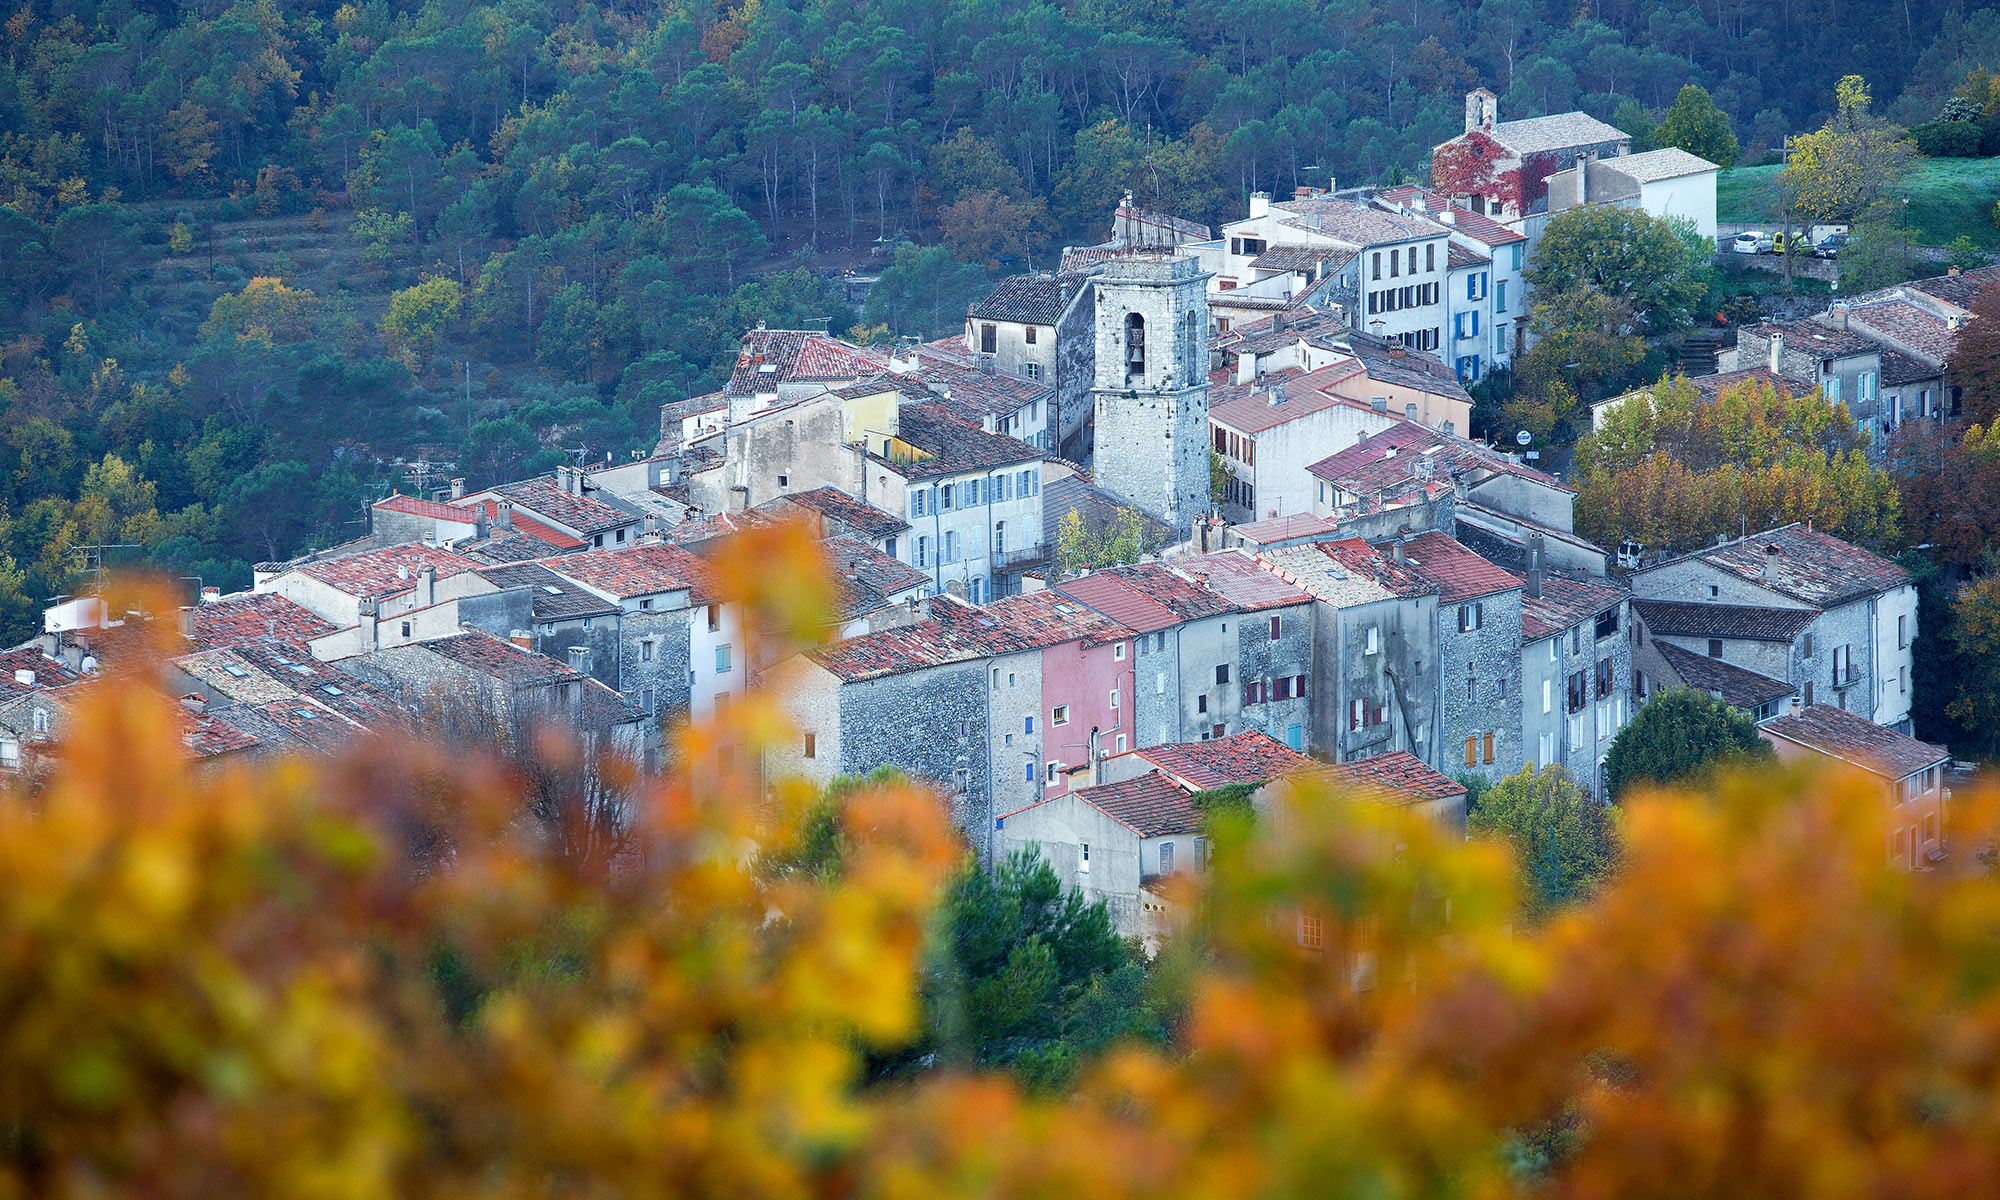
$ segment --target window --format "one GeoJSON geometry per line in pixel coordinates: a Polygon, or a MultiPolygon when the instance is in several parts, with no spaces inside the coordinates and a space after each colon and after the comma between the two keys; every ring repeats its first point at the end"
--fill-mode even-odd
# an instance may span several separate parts
{"type": "Polygon", "coordinates": [[[1401,255],[1392,251],[1389,258],[1390,264],[1390,274],[1391,278],[1399,277],[1401,273],[1400,267],[1401,261],[1401,255]]]}
{"type": "Polygon", "coordinates": [[[1322,918],[1301,912],[1298,917],[1298,945],[1311,949],[1320,949],[1323,945],[1323,927],[1322,918]]]}
{"type": "Polygon", "coordinates": [[[1595,664],[1595,697],[1601,700],[1611,697],[1613,690],[1613,662],[1609,659],[1602,659],[1595,664]]]}
{"type": "Polygon", "coordinates": [[[911,516],[923,516],[925,512],[926,491],[921,489],[911,493],[911,516]]]}
{"type": "Polygon", "coordinates": [[[1408,249],[1408,266],[1409,272],[1413,275],[1417,273],[1417,246],[1410,246],[1408,249]]]}
{"type": "Polygon", "coordinates": [[[1544,679],[1542,683],[1542,711],[1544,715],[1552,713],[1552,696],[1553,680],[1544,679]]]}
{"type": "MultiPolygon", "coordinates": [[[[1081,843],[1079,847],[1079,870],[1087,874],[1090,869],[1090,848],[1088,843],[1081,843]]],[[[1051,765],[1051,781],[1053,781],[1053,763],[1051,765]]]]}
{"type": "Polygon", "coordinates": [[[1850,655],[1850,646],[1840,645],[1833,648],[1832,680],[1836,687],[1853,680],[1853,670],[1850,655]]]}
{"type": "Polygon", "coordinates": [[[1226,664],[1219,664],[1215,670],[1215,680],[1217,684],[1227,684],[1229,681],[1229,666],[1226,664]]]}
{"type": "Polygon", "coordinates": [[[1116,752],[1123,754],[1127,749],[1128,740],[1126,734],[1121,733],[1116,736],[1116,752]]]}
{"type": "Polygon", "coordinates": [[[1718,659],[1723,658],[1723,640],[1712,638],[1708,640],[1708,657],[1718,659]]]}
{"type": "Polygon", "coordinates": [[[1126,644],[1121,641],[1114,645],[1114,659],[1117,661],[1123,661],[1126,657],[1126,644]]]}
{"type": "Polygon", "coordinates": [[[1125,321],[1126,339],[1126,374],[1129,378],[1135,376],[1144,376],[1146,372],[1145,347],[1145,320],[1139,313],[1129,313],[1125,321]]]}
{"type": "Polygon", "coordinates": [[[1516,243],[1512,246],[1511,263],[1511,268],[1517,271],[1521,269],[1523,264],[1523,247],[1522,243],[1516,243]]]}
{"type": "Polygon", "coordinates": [[[1806,680],[1803,686],[1803,704],[1808,707],[1812,706],[1815,702],[1815,685],[1813,680],[1806,680]]]}
{"type": "Polygon", "coordinates": [[[715,648],[715,667],[716,673],[727,673],[731,668],[731,647],[726,643],[715,648]]]}
{"type": "Polygon", "coordinates": [[[1032,324],[1025,327],[1024,335],[1026,344],[1032,345],[1037,344],[1038,338],[1038,328],[1032,324]]]}
{"type": "MultiPolygon", "coordinates": [[[[785,474],[779,474],[777,477],[777,487],[782,490],[788,488],[789,477],[785,474]]],[[[620,537],[621,541],[623,536],[621,531],[620,537]]]]}
{"type": "Polygon", "coordinates": [[[916,538],[915,555],[915,565],[919,567],[929,566],[928,543],[928,536],[921,535],[916,538]]]}
{"type": "Polygon", "coordinates": [[[408,621],[404,621],[400,623],[400,633],[403,638],[408,638],[412,636],[412,623],[408,621]]]}
{"type": "Polygon", "coordinates": [[[1507,680],[1504,675],[1497,680],[1497,697],[1503,700],[1507,698],[1507,680]]]}
{"type": "Polygon", "coordinates": [[[992,551],[997,554],[1005,552],[1005,521],[999,521],[994,523],[992,551]]]}
{"type": "Polygon", "coordinates": [[[938,490],[939,511],[951,511],[954,507],[954,485],[947,483],[940,486],[938,490]]]}
{"type": "Polygon", "coordinates": [[[1908,694],[1908,681],[1909,667],[1899,667],[1899,693],[1904,694],[1908,694]]]}
{"type": "Polygon", "coordinates": [[[1498,281],[1495,286],[1495,313],[1503,313],[1507,311],[1507,281],[1498,281]]]}
{"type": "Polygon", "coordinates": [[[1830,406],[1841,404],[1841,381],[1837,376],[1825,381],[1825,395],[1830,406]]]}
{"type": "Polygon", "coordinates": [[[19,767],[20,762],[20,746],[17,740],[8,739],[0,742],[0,765],[9,768],[19,767]]]}
{"type": "Polygon", "coordinates": [[[1467,736],[1464,745],[1464,765],[1470,767],[1478,765],[1477,761],[1478,751],[1478,740],[1476,736],[1467,736]]]}
{"type": "Polygon", "coordinates": [[[1161,874],[1167,874],[1173,872],[1174,862],[1174,845],[1171,841],[1161,842],[1158,850],[1159,860],[1159,869],[1161,874]]]}
{"type": "Polygon", "coordinates": [[[1280,615],[1273,615],[1270,619],[1270,639],[1275,640],[1280,639],[1282,632],[1282,619],[1280,615]]]}
{"type": "Polygon", "coordinates": [[[1483,762],[1491,765],[1494,761],[1494,749],[1495,735],[1487,732],[1483,737],[1483,762]]]}
{"type": "Polygon", "coordinates": [[[980,326],[980,352],[987,354],[997,353],[997,327],[993,324],[987,323],[980,326]]]}
{"type": "Polygon", "coordinates": [[[1814,635],[1810,630],[1805,633],[1803,640],[1802,657],[1810,660],[1814,654],[1814,635]]]}
{"type": "MultiPolygon", "coordinates": [[[[1382,277],[1382,255],[1379,251],[1373,254],[1372,267],[1372,280],[1380,280],[1382,277]]],[[[1371,301],[1372,301],[1374,293],[1371,293],[1371,301]]]]}
{"type": "Polygon", "coordinates": [[[649,662],[653,660],[654,652],[654,643],[650,640],[640,642],[640,662],[649,662]]]}
{"type": "Polygon", "coordinates": [[[1109,706],[1112,710],[1116,710],[1120,708],[1120,689],[1112,688],[1109,694],[1109,706]]]}
{"type": "MultiPolygon", "coordinates": [[[[1022,365],[1025,377],[1031,380],[1040,380],[1042,372],[1041,364],[1033,362],[1028,362],[1022,365]]],[[[1034,331],[1032,326],[1029,331],[1031,343],[1034,331]]]]}
{"type": "Polygon", "coordinates": [[[1476,701],[1476,682],[1474,678],[1468,677],[1466,684],[1467,699],[1469,703],[1476,701]]]}
{"type": "Polygon", "coordinates": [[[1059,705],[1052,708],[1052,724],[1058,726],[1067,725],[1069,718],[1067,705],[1059,705]]]}
{"type": "Polygon", "coordinates": [[[1034,719],[1032,715],[1029,715],[1024,718],[1024,733],[1031,736],[1034,732],[1034,719]]]}
{"type": "Polygon", "coordinates": [[[1024,782],[1035,783],[1037,771],[1036,761],[1030,760],[1024,764],[1024,782]]]}
{"type": "Polygon", "coordinates": [[[1164,672],[1156,672],[1156,695],[1163,695],[1165,690],[1165,685],[1166,677],[1164,672]]]}
{"type": "Polygon", "coordinates": [[[1425,246],[1425,270],[1430,271],[1435,270],[1436,252],[1436,243],[1430,243],[1425,246]]]}
{"type": "Polygon", "coordinates": [[[1208,711],[1208,695],[1204,693],[1197,696],[1197,713],[1205,713],[1208,711]]]}
{"type": "Polygon", "coordinates": [[[1595,626],[1595,637],[1600,640],[1613,636],[1618,632],[1619,621],[1617,608],[1613,608],[1599,614],[1596,619],[1595,626]]]}
{"type": "Polygon", "coordinates": [[[1483,609],[1480,603],[1459,606],[1459,632],[1466,632],[1475,631],[1481,628],[1483,623],[1483,609]]]}
{"type": "Polygon", "coordinates": [[[1578,671],[1569,676],[1566,682],[1566,711],[1570,713],[1580,712],[1586,705],[1589,679],[1586,672],[1578,671]]]}
{"type": "Polygon", "coordinates": [[[1907,648],[1908,644],[1907,631],[1907,615],[1898,615],[1897,620],[1897,643],[1899,649],[1907,648]]]}
{"type": "Polygon", "coordinates": [[[721,625],[720,609],[719,604],[712,604],[707,607],[707,621],[708,631],[712,633],[720,631],[721,625]]]}
{"type": "Polygon", "coordinates": [[[958,561],[958,536],[956,531],[948,530],[943,535],[941,562],[950,563],[958,561]]]}

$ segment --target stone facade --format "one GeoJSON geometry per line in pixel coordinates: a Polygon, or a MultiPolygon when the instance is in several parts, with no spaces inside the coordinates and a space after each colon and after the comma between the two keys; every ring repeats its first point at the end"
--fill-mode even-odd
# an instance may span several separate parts
{"type": "Polygon", "coordinates": [[[1518,589],[1485,595],[1459,604],[1438,605],[1440,666],[1439,670],[1441,743],[1446,769],[1475,771],[1495,781],[1519,770],[1527,758],[1522,749],[1522,716],[1521,593],[1518,589]]]}
{"type": "Polygon", "coordinates": [[[1273,610],[1238,614],[1237,670],[1244,698],[1239,719],[1230,732],[1261,731],[1294,750],[1305,751],[1312,717],[1310,700],[1313,647],[1313,603],[1307,602],[1273,610]],[[1259,684],[1257,701],[1248,698],[1251,684],[1259,684]],[[1289,686],[1279,687],[1279,680],[1292,681],[1289,686]],[[1296,685],[1303,678],[1304,688],[1296,685]]]}
{"type": "Polygon", "coordinates": [[[1343,762],[1402,749],[1434,767],[1438,765],[1437,692],[1435,678],[1439,667],[1436,596],[1392,598],[1337,607],[1323,601],[1315,605],[1314,673],[1312,677],[1314,748],[1343,762]]]}
{"type": "Polygon", "coordinates": [[[991,862],[993,848],[993,784],[988,743],[991,714],[986,660],[975,660],[844,684],[838,697],[840,774],[863,775],[882,766],[891,766],[914,778],[935,783],[943,792],[953,821],[983,861],[991,862]]]}
{"type": "Polygon", "coordinates": [[[1095,282],[1087,282],[1074,303],[1065,311],[1055,326],[1053,382],[1056,394],[1049,425],[1058,456],[1076,463],[1090,462],[1093,450],[1096,375],[1098,338],[1096,334],[1097,306],[1095,282]]]}
{"type": "Polygon", "coordinates": [[[1037,803],[1046,795],[1047,760],[1085,761],[1082,756],[1052,743],[1068,739],[1055,736],[1066,731],[1050,729],[1044,703],[1043,650],[1035,650],[997,655],[985,661],[990,717],[984,730],[989,746],[992,810],[996,816],[1037,803]]]}
{"type": "Polygon", "coordinates": [[[1193,259],[1152,254],[1114,261],[1096,283],[1096,326],[1094,479],[1097,485],[1180,531],[1209,509],[1208,438],[1208,355],[1206,277],[1193,259]]]}

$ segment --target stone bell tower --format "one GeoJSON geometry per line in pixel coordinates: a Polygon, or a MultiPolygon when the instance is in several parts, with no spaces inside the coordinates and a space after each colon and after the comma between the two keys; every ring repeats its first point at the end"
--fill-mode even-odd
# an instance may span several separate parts
{"type": "Polygon", "coordinates": [[[1161,253],[1111,259],[1095,281],[1096,309],[1095,436],[1092,475],[1097,486],[1174,527],[1184,537],[1211,505],[1208,463],[1208,313],[1205,275],[1193,258],[1161,253]]]}

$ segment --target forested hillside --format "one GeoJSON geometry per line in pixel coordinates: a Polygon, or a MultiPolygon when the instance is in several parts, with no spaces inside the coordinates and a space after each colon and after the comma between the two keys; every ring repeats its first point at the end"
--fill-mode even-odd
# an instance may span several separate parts
{"type": "Polygon", "coordinates": [[[16,632],[33,604],[75,585],[76,546],[111,543],[206,583],[243,584],[249,563],[357,536],[365,504],[397,479],[396,455],[446,458],[477,482],[548,466],[565,452],[621,455],[652,443],[656,404],[714,386],[742,328],[758,321],[935,334],[993,272],[1048,264],[1062,243],[1098,239],[1121,191],[1210,224],[1237,213],[1249,189],[1422,174],[1427,148],[1460,128],[1463,91],[1482,83],[1501,93],[1503,118],[1581,107],[1606,117],[1667,106],[1688,81],[1709,88],[1753,157],[1786,132],[1816,124],[1840,74],[1862,69],[1887,115],[1925,121],[1971,66],[2000,62],[2000,17],[1927,0],[1883,4],[1674,0],[1248,0],[1087,0],[1064,6],[949,0],[739,5],[141,3],[33,0],[0,27],[0,502],[0,628],[16,632]],[[887,269],[865,314],[847,305],[841,271],[887,269]]]}

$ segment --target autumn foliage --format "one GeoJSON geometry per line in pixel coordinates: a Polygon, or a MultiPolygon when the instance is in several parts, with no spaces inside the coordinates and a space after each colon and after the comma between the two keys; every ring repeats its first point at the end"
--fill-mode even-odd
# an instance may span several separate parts
{"type": "MultiPolygon", "coordinates": [[[[1974,858],[1993,828],[1984,800],[1960,797],[1951,871],[1906,876],[1887,867],[1881,792],[1857,777],[1726,776],[1709,795],[1651,794],[1624,804],[1619,867],[1588,904],[1521,927],[1516,865],[1504,843],[1459,839],[1397,808],[1297,789],[1260,816],[1217,821],[1213,879],[1198,905],[1202,958],[1179,1045],[1113,1049],[1066,1096],[1027,1097],[1006,1076],[946,1071],[870,1088],[862,1062],[916,1033],[918,977],[940,892],[961,859],[935,801],[919,788],[877,783],[848,793],[837,870],[771,870],[793,846],[808,789],[725,778],[656,780],[635,814],[643,852],[614,868],[577,865],[511,833],[511,781],[495,767],[388,742],[333,765],[293,764],[195,779],[180,761],[179,710],[142,687],[110,685],[81,703],[65,763],[39,797],[0,804],[0,1195],[528,1197],[1377,1196],[1952,1196],[1991,1194],[2000,1178],[2000,978],[1992,952],[2000,885],[1974,858]],[[452,851],[415,870],[405,848],[415,827],[441,830],[452,851]]],[[[798,590],[762,569],[748,582],[771,603],[798,590]]],[[[743,562],[769,566],[795,550],[781,532],[743,562]]],[[[756,742],[763,718],[752,708],[732,736],[756,742]]]]}

